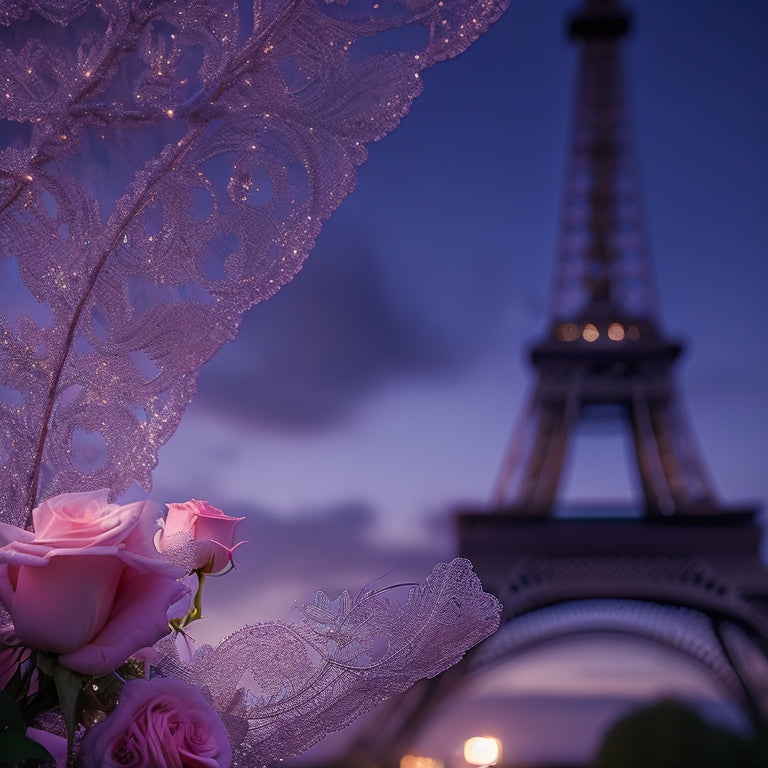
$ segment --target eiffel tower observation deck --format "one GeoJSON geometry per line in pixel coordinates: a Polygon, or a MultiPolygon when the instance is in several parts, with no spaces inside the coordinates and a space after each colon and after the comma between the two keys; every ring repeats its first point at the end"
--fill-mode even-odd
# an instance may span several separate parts
{"type": "Polygon", "coordinates": [[[618,0],[584,0],[567,25],[570,40],[578,47],[579,63],[549,317],[545,334],[529,351],[535,379],[503,464],[490,506],[462,510],[457,516],[460,553],[471,560],[486,589],[497,595],[504,607],[502,629],[448,673],[414,691],[383,719],[366,751],[384,764],[396,765],[436,706],[476,670],[553,640],[583,633],[621,633],[663,644],[700,663],[726,697],[744,712],[758,738],[768,745],[768,570],[759,553],[762,535],[756,508],[728,507],[718,500],[685,418],[673,371],[683,347],[662,330],[646,230],[622,68],[621,44],[630,30],[631,16],[618,0]],[[634,515],[606,514],[597,504],[583,516],[559,514],[558,494],[570,443],[580,423],[618,422],[631,435],[640,496],[634,515]]]}
{"type": "Polygon", "coordinates": [[[620,421],[632,434],[643,511],[647,516],[717,514],[723,512],[685,420],[672,369],[683,347],[666,336],[661,326],[623,78],[620,45],[630,26],[630,17],[614,0],[591,0],[570,21],[569,36],[580,48],[575,103],[547,333],[531,350],[531,361],[536,372],[535,388],[517,428],[494,492],[494,504],[525,514],[550,515],[562,482],[563,468],[579,422],[620,421]]]}

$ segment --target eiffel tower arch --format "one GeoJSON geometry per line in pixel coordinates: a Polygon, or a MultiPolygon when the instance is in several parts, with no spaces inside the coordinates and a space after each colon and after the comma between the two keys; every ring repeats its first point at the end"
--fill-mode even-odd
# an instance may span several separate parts
{"type": "Polygon", "coordinates": [[[356,746],[352,756],[381,765],[396,765],[439,705],[477,671],[553,640],[585,633],[620,633],[657,642],[697,662],[722,693],[744,712],[759,739],[768,739],[768,569],[760,556],[761,530],[755,508],[729,508],[718,500],[685,416],[674,372],[683,345],[663,333],[652,272],[622,70],[621,44],[630,28],[631,17],[618,0],[585,0],[568,23],[569,38],[578,46],[579,64],[547,332],[529,349],[534,381],[501,467],[490,507],[461,510],[457,516],[460,554],[471,559],[485,587],[504,603],[501,630],[446,673],[417,687],[394,703],[356,746]],[[602,424],[607,419],[618,423],[631,438],[640,497],[637,513],[629,516],[593,509],[591,517],[563,516],[558,511],[560,483],[574,433],[581,424],[602,424]]]}

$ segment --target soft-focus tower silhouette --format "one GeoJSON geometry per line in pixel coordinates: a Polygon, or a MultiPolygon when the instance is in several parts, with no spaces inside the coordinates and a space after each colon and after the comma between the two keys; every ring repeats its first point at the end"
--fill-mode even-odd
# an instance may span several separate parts
{"type": "Polygon", "coordinates": [[[661,331],[624,88],[620,45],[630,26],[630,17],[617,0],[585,0],[568,25],[569,38],[579,47],[579,65],[547,336],[532,347],[530,357],[537,378],[501,468],[491,508],[466,510],[457,515],[461,553],[472,561],[484,585],[504,603],[503,628],[456,667],[396,702],[359,746],[359,752],[380,763],[394,765],[442,701],[473,671],[549,640],[585,632],[625,633],[669,646],[701,664],[721,691],[744,711],[759,738],[765,739],[768,716],[768,570],[759,555],[761,535],[756,508],[727,509],[718,502],[682,412],[672,368],[683,347],[661,331]],[[588,517],[563,514],[557,493],[569,442],[580,423],[599,424],[616,421],[632,434],[641,502],[634,515],[608,513],[596,506],[588,517]]]}
{"type": "Polygon", "coordinates": [[[660,328],[624,90],[619,44],[629,27],[629,16],[610,0],[591,0],[570,22],[569,35],[581,47],[570,152],[566,176],[548,335],[531,350],[531,359],[537,374],[535,390],[514,437],[495,492],[496,505],[514,503],[527,513],[550,514],[558,489],[569,440],[578,421],[600,421],[610,415],[625,420],[633,436],[646,515],[711,513],[717,510],[709,481],[681,413],[671,371],[682,346],[664,337],[660,328]]]}

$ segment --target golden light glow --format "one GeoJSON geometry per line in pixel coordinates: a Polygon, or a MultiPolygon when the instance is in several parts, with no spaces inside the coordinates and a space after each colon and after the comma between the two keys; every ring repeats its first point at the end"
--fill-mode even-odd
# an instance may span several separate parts
{"type": "Polygon", "coordinates": [[[573,323],[564,323],[556,328],[556,337],[561,341],[571,342],[577,340],[579,336],[579,329],[577,325],[573,323]]]}
{"type": "Polygon", "coordinates": [[[608,329],[608,336],[611,340],[616,341],[620,341],[624,339],[625,335],[625,330],[622,324],[617,322],[613,322],[615,323],[611,323],[608,329]]]}
{"type": "Polygon", "coordinates": [[[582,338],[588,342],[593,342],[599,338],[600,334],[598,330],[595,325],[591,323],[587,323],[584,327],[582,331],[582,338]]]}
{"type": "Polygon", "coordinates": [[[464,758],[470,765],[479,766],[487,766],[494,765],[498,762],[501,752],[501,742],[497,739],[492,737],[485,736],[481,737],[472,737],[467,740],[464,745],[464,758]]]}
{"type": "Polygon", "coordinates": [[[444,768],[444,763],[440,760],[424,756],[411,754],[407,754],[400,759],[400,768],[444,768]]]}

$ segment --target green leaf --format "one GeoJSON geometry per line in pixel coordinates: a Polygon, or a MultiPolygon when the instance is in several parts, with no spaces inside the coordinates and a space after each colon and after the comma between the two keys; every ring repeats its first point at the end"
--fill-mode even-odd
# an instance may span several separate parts
{"type": "Polygon", "coordinates": [[[206,576],[202,573],[198,573],[198,588],[193,600],[193,606],[190,612],[190,622],[203,618],[202,605],[203,587],[204,587],[206,576]]]}
{"type": "Polygon", "coordinates": [[[56,664],[52,670],[61,709],[66,723],[68,735],[68,741],[71,745],[77,722],[77,701],[79,693],[87,678],[80,674],[60,665],[56,664]]]}
{"type": "Polygon", "coordinates": [[[31,722],[37,715],[55,707],[58,703],[58,699],[54,681],[46,675],[40,674],[39,681],[39,689],[35,694],[24,699],[21,705],[22,712],[27,722],[31,722]]]}
{"type": "Polygon", "coordinates": [[[6,690],[0,690],[0,736],[8,732],[19,732],[23,734],[26,727],[22,713],[14,698],[6,690]]]}
{"type": "Polygon", "coordinates": [[[0,765],[18,763],[25,760],[53,760],[53,758],[47,750],[41,745],[28,737],[23,733],[7,731],[0,731],[0,755],[4,761],[0,765]]]}
{"type": "Polygon", "coordinates": [[[44,673],[50,677],[54,677],[54,669],[58,666],[56,657],[51,654],[40,651],[37,651],[35,657],[35,665],[44,673]]]}

